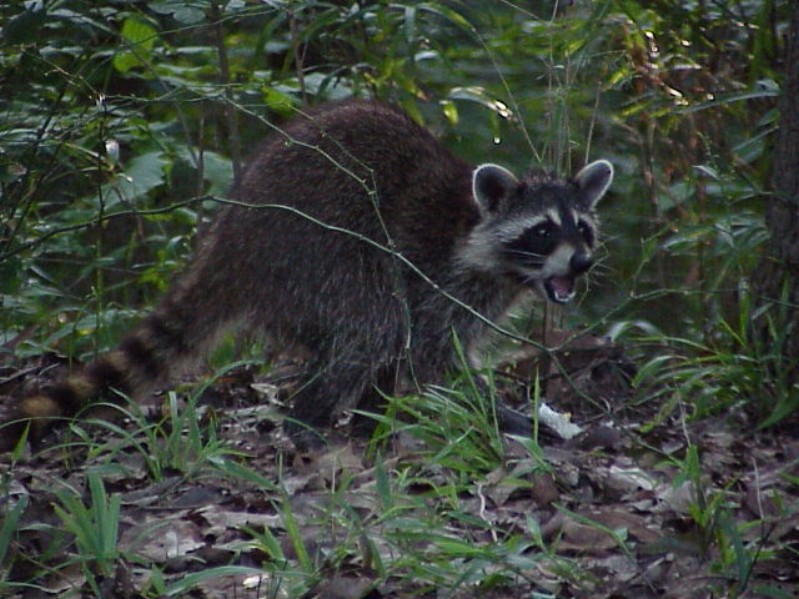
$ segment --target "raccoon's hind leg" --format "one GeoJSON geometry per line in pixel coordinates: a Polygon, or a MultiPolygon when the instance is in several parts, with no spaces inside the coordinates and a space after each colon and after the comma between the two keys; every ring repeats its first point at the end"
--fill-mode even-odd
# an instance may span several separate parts
{"type": "Polygon", "coordinates": [[[324,363],[314,360],[307,367],[308,376],[294,393],[292,399],[292,408],[288,417],[284,424],[284,429],[300,451],[322,447],[323,442],[322,431],[330,426],[340,414],[344,403],[356,403],[351,398],[360,397],[368,386],[363,366],[324,363]]]}
{"type": "Polygon", "coordinates": [[[330,359],[317,355],[306,367],[308,375],[294,393],[292,410],[284,424],[284,429],[298,448],[302,450],[319,448],[324,442],[320,431],[330,427],[345,410],[357,407],[370,410],[381,409],[381,392],[392,392],[395,368],[389,359],[380,360],[379,356],[358,352],[351,352],[330,359]]]}

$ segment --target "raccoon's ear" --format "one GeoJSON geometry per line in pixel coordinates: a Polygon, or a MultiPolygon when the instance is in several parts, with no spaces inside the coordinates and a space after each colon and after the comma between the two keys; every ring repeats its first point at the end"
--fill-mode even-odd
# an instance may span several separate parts
{"type": "Polygon", "coordinates": [[[482,164],[476,168],[473,174],[473,195],[482,212],[492,212],[496,210],[500,201],[509,196],[518,188],[519,181],[513,173],[503,167],[493,164],[482,164]]]}
{"type": "Polygon", "coordinates": [[[612,164],[606,160],[598,160],[587,165],[580,170],[574,178],[580,192],[581,197],[588,203],[589,207],[593,208],[604,195],[613,181],[614,170],[612,164]]]}

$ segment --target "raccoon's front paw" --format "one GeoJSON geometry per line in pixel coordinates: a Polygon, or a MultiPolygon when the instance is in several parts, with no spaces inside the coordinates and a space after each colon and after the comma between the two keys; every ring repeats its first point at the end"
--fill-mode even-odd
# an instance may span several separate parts
{"type": "Polygon", "coordinates": [[[498,402],[496,406],[496,411],[499,428],[502,433],[525,437],[532,437],[533,433],[533,429],[531,417],[518,412],[507,406],[498,402]]]}

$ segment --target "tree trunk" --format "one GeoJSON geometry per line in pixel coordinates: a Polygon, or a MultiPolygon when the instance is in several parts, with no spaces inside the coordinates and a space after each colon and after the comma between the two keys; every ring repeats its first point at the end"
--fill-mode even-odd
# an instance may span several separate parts
{"type": "Polygon", "coordinates": [[[768,199],[765,215],[770,238],[753,278],[753,285],[759,305],[768,308],[754,324],[759,338],[769,344],[765,349],[780,349],[777,367],[790,383],[799,382],[799,331],[796,324],[799,319],[799,2],[796,2],[788,32],[784,79],[780,107],[780,125],[774,159],[774,178],[775,196],[768,199]],[[775,327],[776,335],[768,332],[769,320],[775,327]]]}

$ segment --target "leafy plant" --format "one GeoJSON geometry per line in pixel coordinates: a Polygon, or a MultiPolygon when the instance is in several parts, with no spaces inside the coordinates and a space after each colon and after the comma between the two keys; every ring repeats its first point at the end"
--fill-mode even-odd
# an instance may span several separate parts
{"type": "Polygon", "coordinates": [[[73,535],[78,552],[78,560],[89,584],[97,595],[101,595],[98,577],[107,579],[112,577],[117,563],[121,556],[117,546],[120,518],[121,499],[119,495],[108,495],[99,474],[89,471],[86,478],[89,491],[88,503],[84,504],[72,490],[62,490],[58,493],[60,505],[54,506],[55,513],[60,519],[64,528],[73,535]]]}
{"type": "Polygon", "coordinates": [[[735,321],[721,320],[714,324],[708,324],[705,333],[709,340],[706,344],[687,337],[672,337],[664,334],[647,337],[659,351],[639,370],[635,383],[643,399],[663,401],[662,415],[679,406],[686,408],[693,417],[701,418],[724,411],[735,413],[748,412],[760,419],[760,427],[776,425],[799,408],[797,390],[790,384],[788,376],[791,366],[784,361],[781,350],[785,337],[791,331],[773,326],[769,329],[773,338],[768,340],[758,339],[751,335],[751,326],[754,316],[749,290],[742,288],[739,294],[739,315],[735,321]]]}
{"type": "MultiPolygon", "coordinates": [[[[0,591],[6,587],[9,570],[7,566],[8,562],[12,556],[12,545],[20,518],[27,508],[29,503],[27,497],[21,496],[12,506],[10,503],[4,512],[4,517],[0,526],[0,591]]],[[[8,495],[4,491],[4,499],[8,502],[8,495]]],[[[10,593],[11,585],[8,585],[8,589],[10,593]]]]}

